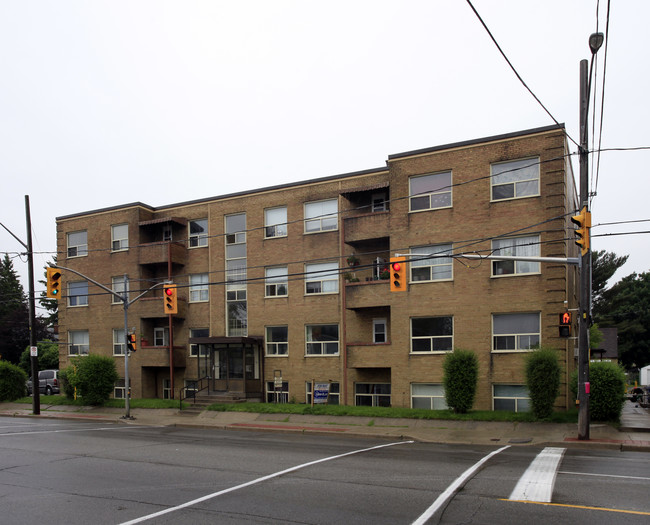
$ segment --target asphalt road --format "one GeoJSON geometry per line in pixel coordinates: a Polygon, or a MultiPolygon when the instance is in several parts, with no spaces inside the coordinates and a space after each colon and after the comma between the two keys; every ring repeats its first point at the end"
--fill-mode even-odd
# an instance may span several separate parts
{"type": "Polygon", "coordinates": [[[637,524],[650,521],[650,453],[515,446],[503,447],[458,446],[327,436],[134,426],[88,422],[0,418],[0,523],[89,524],[153,523],[160,524],[247,523],[354,524],[469,523],[530,524],[542,523],[637,524]]]}

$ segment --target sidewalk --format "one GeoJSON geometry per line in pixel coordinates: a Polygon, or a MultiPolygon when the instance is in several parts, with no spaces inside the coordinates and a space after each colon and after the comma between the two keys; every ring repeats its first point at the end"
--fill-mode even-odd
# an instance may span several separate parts
{"type": "Polygon", "coordinates": [[[487,422],[436,420],[426,420],[337,416],[298,415],[203,411],[197,415],[190,415],[174,409],[130,409],[131,419],[124,419],[125,409],[97,407],[55,406],[41,404],[41,415],[33,416],[31,404],[0,403],[0,416],[9,417],[53,418],[102,421],[132,425],[214,428],[230,430],[269,431],[291,433],[331,434],[389,439],[411,439],[419,442],[482,445],[523,445],[604,448],[650,452],[650,411],[626,400],[619,430],[608,424],[590,423],[590,440],[578,440],[576,424],[487,422]]]}

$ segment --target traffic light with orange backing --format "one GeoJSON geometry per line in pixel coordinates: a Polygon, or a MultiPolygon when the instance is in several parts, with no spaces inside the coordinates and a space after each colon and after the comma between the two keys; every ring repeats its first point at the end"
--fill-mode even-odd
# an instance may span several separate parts
{"type": "Polygon", "coordinates": [[[61,296],[61,279],[62,275],[59,269],[55,268],[47,267],[46,271],[47,281],[47,286],[46,297],[55,299],[59,299],[61,296]]]}
{"type": "Polygon", "coordinates": [[[581,255],[585,255],[589,251],[590,241],[591,214],[585,205],[581,210],[579,215],[570,217],[572,222],[578,225],[578,227],[575,231],[576,236],[575,243],[581,247],[581,255]]]}
{"type": "Polygon", "coordinates": [[[164,314],[178,314],[177,295],[177,288],[176,284],[165,284],[163,288],[164,310],[164,314]]]}
{"type": "Polygon", "coordinates": [[[570,337],[571,334],[572,316],[570,312],[564,312],[559,315],[559,337],[570,337]]]}
{"type": "Polygon", "coordinates": [[[407,283],[406,278],[406,272],[405,257],[392,257],[390,260],[390,288],[391,292],[397,292],[406,291],[406,287],[407,283]]]}
{"type": "Polygon", "coordinates": [[[129,351],[134,352],[137,350],[136,334],[127,334],[126,338],[127,348],[129,351]]]}

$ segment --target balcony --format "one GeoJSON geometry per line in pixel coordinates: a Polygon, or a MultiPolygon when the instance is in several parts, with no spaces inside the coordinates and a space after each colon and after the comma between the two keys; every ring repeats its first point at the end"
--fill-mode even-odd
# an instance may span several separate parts
{"type": "Polygon", "coordinates": [[[387,359],[387,355],[391,350],[392,347],[390,343],[384,343],[380,344],[348,344],[347,349],[348,354],[347,359],[348,368],[386,368],[387,359]]]}
{"type": "MultiPolygon", "coordinates": [[[[136,352],[131,354],[130,359],[136,367],[169,367],[169,346],[140,346],[136,352]]],[[[173,351],[173,360],[174,368],[186,368],[186,350],[185,346],[174,346],[173,351]]]]}
{"type": "Polygon", "coordinates": [[[348,217],[344,219],[344,227],[345,237],[344,242],[349,243],[353,243],[366,240],[385,238],[390,236],[390,212],[384,211],[348,217]]]}
{"type": "Polygon", "coordinates": [[[160,264],[167,264],[169,260],[173,265],[185,265],[187,261],[187,247],[183,244],[172,242],[158,242],[140,245],[139,260],[139,265],[160,264]]]}
{"type": "Polygon", "coordinates": [[[391,304],[390,297],[390,285],[388,279],[373,279],[371,270],[352,272],[351,275],[356,275],[353,279],[359,279],[359,282],[346,282],[345,286],[346,308],[351,310],[364,308],[383,307],[391,304]]]}
{"type": "MultiPolygon", "coordinates": [[[[144,297],[135,302],[128,310],[136,316],[145,319],[165,318],[167,315],[164,311],[164,306],[162,294],[160,290],[155,290],[150,292],[147,297],[144,297]]],[[[187,314],[187,301],[183,298],[179,297],[177,302],[178,312],[174,317],[180,319],[185,319],[187,314]]]]}

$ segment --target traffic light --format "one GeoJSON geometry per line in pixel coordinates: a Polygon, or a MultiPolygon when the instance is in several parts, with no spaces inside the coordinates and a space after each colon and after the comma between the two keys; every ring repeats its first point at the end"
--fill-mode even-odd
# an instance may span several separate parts
{"type": "Polygon", "coordinates": [[[59,269],[55,268],[48,267],[46,270],[47,280],[47,287],[46,296],[49,298],[59,299],[61,295],[61,279],[62,275],[59,269]]]}
{"type": "Polygon", "coordinates": [[[391,292],[406,291],[406,272],[405,257],[394,257],[390,259],[390,288],[391,292]]]}
{"type": "Polygon", "coordinates": [[[163,290],[164,306],[164,310],[165,314],[178,314],[177,299],[177,289],[176,284],[165,284],[163,290]]]}
{"type": "Polygon", "coordinates": [[[127,349],[132,352],[134,352],[137,350],[136,335],[134,334],[127,334],[126,339],[127,349]]]}
{"type": "Polygon", "coordinates": [[[578,227],[575,231],[576,237],[575,243],[581,247],[581,255],[585,255],[589,250],[590,240],[591,214],[585,205],[581,210],[579,215],[573,216],[571,218],[572,222],[578,225],[578,227]]]}
{"type": "Polygon", "coordinates": [[[559,337],[570,337],[571,334],[572,316],[570,312],[564,312],[559,315],[559,337]]]}

